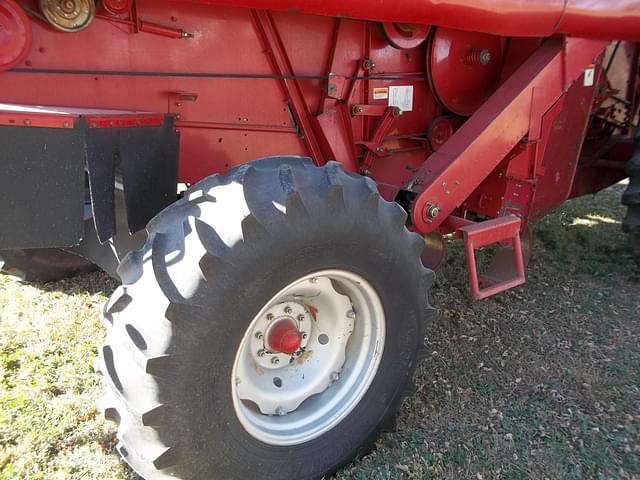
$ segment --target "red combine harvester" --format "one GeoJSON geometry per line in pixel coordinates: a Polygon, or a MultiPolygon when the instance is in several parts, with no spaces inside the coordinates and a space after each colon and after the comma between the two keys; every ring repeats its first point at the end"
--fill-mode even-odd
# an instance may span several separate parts
{"type": "Polygon", "coordinates": [[[451,234],[465,243],[471,295],[478,300],[523,283],[531,249],[530,224],[569,198],[596,192],[630,176],[623,202],[630,207],[623,225],[640,262],[640,2],[628,0],[450,0],[404,0],[372,2],[361,0],[0,0],[0,196],[0,255],[5,270],[26,279],[49,280],[98,266],[123,281],[103,311],[108,333],[98,364],[106,383],[104,414],[118,423],[118,451],[144,479],[321,478],[367,451],[398,408],[422,353],[433,273],[446,257],[444,235],[451,234]],[[484,272],[476,266],[476,250],[493,245],[496,256],[484,272]]]}

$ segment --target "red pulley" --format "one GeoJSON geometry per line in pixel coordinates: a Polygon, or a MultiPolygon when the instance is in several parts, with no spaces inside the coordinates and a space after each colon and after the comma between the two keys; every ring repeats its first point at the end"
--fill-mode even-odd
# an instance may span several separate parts
{"type": "Polygon", "coordinates": [[[103,8],[109,13],[113,15],[124,15],[128,14],[131,10],[133,6],[133,0],[103,0],[102,3],[103,8]]]}
{"type": "Polygon", "coordinates": [[[434,152],[438,151],[453,135],[464,122],[464,118],[451,115],[441,116],[434,118],[428,128],[427,137],[431,150],[434,152]]]}
{"type": "Polygon", "coordinates": [[[444,28],[437,28],[431,38],[427,58],[430,83],[436,97],[442,106],[451,112],[463,116],[468,116],[474,113],[494,91],[497,86],[502,66],[505,46],[505,38],[484,33],[463,31],[444,28]]]}
{"type": "Polygon", "coordinates": [[[430,147],[435,153],[441,146],[445,144],[454,133],[454,127],[451,121],[446,117],[438,117],[433,120],[429,126],[427,135],[430,147]]]}
{"type": "Polygon", "coordinates": [[[267,345],[270,351],[279,353],[292,354],[299,350],[302,342],[302,335],[293,320],[283,319],[277,321],[269,330],[267,340],[267,345]]]}
{"type": "Polygon", "coordinates": [[[24,61],[31,47],[32,39],[32,33],[31,24],[24,10],[13,0],[2,0],[0,3],[0,72],[8,70],[18,65],[24,61]]]}
{"type": "Polygon", "coordinates": [[[388,22],[384,22],[382,25],[383,31],[390,45],[399,49],[410,49],[418,47],[421,44],[427,39],[431,26],[427,25],[412,24],[388,22]]]}

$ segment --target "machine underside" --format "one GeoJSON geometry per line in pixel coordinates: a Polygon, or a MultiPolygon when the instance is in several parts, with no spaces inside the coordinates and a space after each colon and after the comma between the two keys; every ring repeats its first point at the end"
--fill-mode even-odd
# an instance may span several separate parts
{"type": "MultiPolygon", "coordinates": [[[[427,25],[370,21],[184,2],[142,0],[135,2],[105,2],[96,12],[85,12],[73,23],[31,2],[22,2],[27,14],[7,26],[25,34],[25,44],[7,45],[5,55],[16,59],[0,76],[3,107],[0,113],[0,135],[25,141],[3,151],[3,162],[23,180],[8,174],[1,190],[20,202],[2,202],[3,216],[12,225],[19,221],[13,204],[29,202],[33,224],[29,230],[9,229],[0,237],[0,248],[70,247],[85,238],[84,184],[89,184],[91,213],[100,243],[116,235],[115,195],[119,188],[125,197],[128,229],[138,232],[152,216],[171,202],[174,183],[190,184],[262,157],[284,154],[310,156],[318,166],[335,159],[347,170],[373,178],[385,199],[398,201],[411,215],[413,229],[425,235],[432,250],[422,259],[435,268],[444,258],[442,234],[453,233],[466,239],[483,236],[475,245],[520,243],[521,232],[528,238],[527,225],[572,196],[595,192],[625,178],[624,163],[631,157],[633,128],[638,122],[638,47],[634,43],[564,37],[508,37],[427,25]],[[61,145],[66,162],[57,166],[41,162],[42,145],[61,145]],[[26,180],[34,175],[15,152],[31,144],[30,161],[46,184],[26,180]],[[55,227],[42,230],[44,210],[55,227]],[[508,220],[478,227],[476,223],[501,217],[508,220]],[[465,235],[464,227],[485,232],[465,235]]],[[[494,276],[492,293],[523,282],[528,246],[522,259],[508,247],[494,276]]],[[[473,296],[480,299],[479,287],[473,287],[473,296]]]]}

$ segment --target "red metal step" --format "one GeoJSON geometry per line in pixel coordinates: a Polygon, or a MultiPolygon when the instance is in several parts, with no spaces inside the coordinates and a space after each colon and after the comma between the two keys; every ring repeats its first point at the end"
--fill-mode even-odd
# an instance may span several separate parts
{"type": "Polygon", "coordinates": [[[521,221],[519,217],[510,215],[458,228],[458,232],[462,234],[465,245],[472,299],[479,300],[525,283],[525,271],[520,237],[521,221]],[[482,275],[478,274],[475,250],[494,244],[498,244],[499,248],[488,271],[482,275]]]}

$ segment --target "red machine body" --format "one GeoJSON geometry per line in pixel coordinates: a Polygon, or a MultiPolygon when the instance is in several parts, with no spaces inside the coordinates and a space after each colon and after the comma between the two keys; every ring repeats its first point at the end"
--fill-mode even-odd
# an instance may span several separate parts
{"type": "Polygon", "coordinates": [[[309,155],[318,165],[337,159],[348,170],[372,177],[385,198],[398,200],[411,212],[414,229],[424,234],[458,231],[462,224],[454,219],[479,220],[515,215],[522,221],[494,241],[510,241],[532,219],[536,219],[571,196],[597,191],[625,177],[621,166],[630,157],[632,129],[638,113],[638,73],[640,7],[636,1],[596,2],[584,0],[435,1],[369,2],[363,0],[308,2],[283,0],[105,1],[92,22],[73,33],[59,32],[37,12],[36,2],[21,2],[30,19],[13,0],[1,0],[0,32],[17,32],[0,51],[0,101],[4,103],[140,111],[173,115],[180,135],[179,182],[190,183],[257,158],[277,154],[309,155]]]}
{"type": "Polygon", "coordinates": [[[634,0],[13,0],[0,0],[0,270],[36,280],[73,274],[88,266],[68,261],[74,253],[123,281],[102,311],[108,332],[97,362],[105,381],[104,415],[118,423],[117,450],[139,475],[150,480],[209,478],[326,478],[369,448],[400,405],[424,352],[433,271],[444,263],[448,234],[464,242],[471,296],[479,300],[524,283],[532,246],[531,223],[571,197],[599,191],[627,177],[631,179],[621,201],[629,208],[621,229],[630,234],[632,253],[640,265],[640,2],[634,0]],[[487,246],[491,263],[475,258],[487,246]]]}

